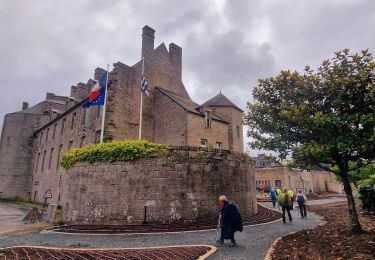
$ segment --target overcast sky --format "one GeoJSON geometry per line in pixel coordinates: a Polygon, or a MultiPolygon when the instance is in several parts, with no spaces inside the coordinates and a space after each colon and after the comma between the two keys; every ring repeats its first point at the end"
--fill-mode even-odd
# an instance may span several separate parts
{"type": "Polygon", "coordinates": [[[221,91],[246,112],[246,102],[251,100],[251,92],[258,79],[275,75],[282,69],[301,70],[307,64],[316,68],[323,59],[332,57],[334,51],[345,48],[357,51],[368,48],[374,54],[375,40],[375,0],[317,0],[313,1],[293,0],[264,0],[260,1],[238,0],[199,0],[195,1],[161,0],[146,1],[104,0],[63,0],[59,1],[41,0],[30,1],[24,0],[0,0],[0,88],[1,92],[0,113],[0,127],[5,114],[21,110],[22,101],[26,101],[33,105],[43,100],[47,91],[62,95],[70,95],[70,86],[93,77],[94,69],[120,61],[131,66],[140,59],[142,27],[147,24],[156,30],[155,47],[164,41],[167,46],[172,41],[183,48],[183,81],[192,99],[200,104],[221,91]]]}

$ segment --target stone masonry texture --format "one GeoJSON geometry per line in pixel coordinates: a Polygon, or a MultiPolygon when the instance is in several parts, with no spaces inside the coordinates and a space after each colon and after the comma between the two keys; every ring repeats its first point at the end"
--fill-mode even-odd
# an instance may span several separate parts
{"type": "Polygon", "coordinates": [[[69,223],[102,224],[140,224],[144,219],[144,207],[147,206],[147,221],[160,223],[179,222],[188,222],[215,218],[218,213],[218,198],[221,194],[225,194],[238,205],[240,212],[245,215],[254,215],[257,211],[256,205],[255,188],[252,184],[255,180],[255,175],[252,165],[243,156],[226,151],[214,150],[198,151],[194,148],[171,148],[167,155],[158,157],[126,162],[102,163],[78,163],[67,171],[66,183],[64,187],[63,214],[63,220],[69,223]]]}

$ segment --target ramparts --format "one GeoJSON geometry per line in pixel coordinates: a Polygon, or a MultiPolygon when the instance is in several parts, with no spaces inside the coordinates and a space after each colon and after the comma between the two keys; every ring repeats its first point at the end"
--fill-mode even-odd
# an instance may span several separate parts
{"type": "Polygon", "coordinates": [[[144,221],[145,205],[147,209],[147,222],[154,223],[188,222],[216,218],[219,210],[218,199],[219,195],[224,194],[238,205],[240,212],[244,215],[253,215],[257,213],[255,191],[254,187],[255,179],[253,167],[248,159],[240,154],[225,151],[194,148],[190,147],[170,148],[166,155],[154,158],[147,158],[134,161],[107,163],[97,163],[91,164],[83,162],[78,163],[67,171],[66,183],[64,187],[63,220],[69,223],[102,224],[138,224],[144,221]]]}

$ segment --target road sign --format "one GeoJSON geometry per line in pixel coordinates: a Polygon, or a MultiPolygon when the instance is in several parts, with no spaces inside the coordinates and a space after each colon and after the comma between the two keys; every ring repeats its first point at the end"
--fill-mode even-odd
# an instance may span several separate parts
{"type": "Polygon", "coordinates": [[[52,198],[52,193],[50,189],[48,190],[47,190],[43,197],[46,198],[52,198]]]}

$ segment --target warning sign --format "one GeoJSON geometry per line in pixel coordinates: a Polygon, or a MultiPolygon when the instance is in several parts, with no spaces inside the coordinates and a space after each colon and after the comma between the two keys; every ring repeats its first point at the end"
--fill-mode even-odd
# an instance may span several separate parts
{"type": "Polygon", "coordinates": [[[48,190],[47,190],[43,197],[46,198],[52,198],[52,193],[50,189],[48,190]]]}

